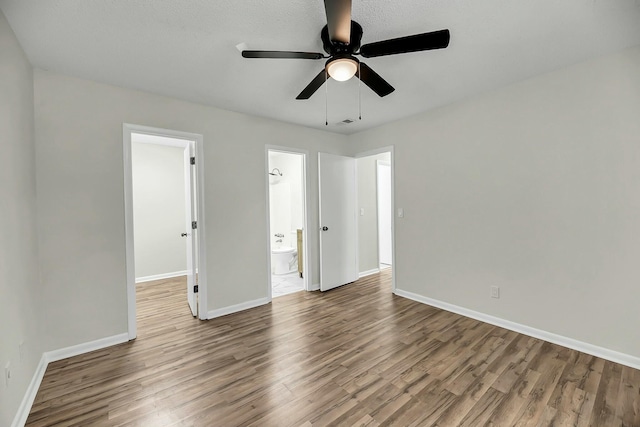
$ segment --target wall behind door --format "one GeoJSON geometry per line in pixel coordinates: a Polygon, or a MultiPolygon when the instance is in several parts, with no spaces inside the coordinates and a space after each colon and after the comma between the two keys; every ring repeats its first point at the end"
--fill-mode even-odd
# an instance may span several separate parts
{"type": "Polygon", "coordinates": [[[186,270],[186,239],[180,236],[185,231],[185,189],[183,148],[141,143],[132,143],[133,204],[134,222],[135,267],[136,281],[148,280],[161,275],[183,275],[186,270]]]}
{"type": "Polygon", "coordinates": [[[386,161],[390,161],[390,153],[386,152],[371,156],[363,157],[357,159],[358,211],[358,230],[359,272],[362,273],[379,268],[378,251],[377,189],[377,160],[386,161]],[[360,215],[361,209],[364,209],[364,215],[360,215]]]}

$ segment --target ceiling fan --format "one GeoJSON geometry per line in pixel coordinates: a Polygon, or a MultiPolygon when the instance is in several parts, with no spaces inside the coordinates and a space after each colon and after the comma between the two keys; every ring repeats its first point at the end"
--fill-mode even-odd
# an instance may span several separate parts
{"type": "Polygon", "coordinates": [[[321,31],[321,39],[323,43],[323,47],[328,56],[321,53],[307,52],[277,51],[243,50],[241,55],[245,58],[302,59],[318,60],[328,58],[324,67],[318,74],[301,92],[295,99],[309,99],[326,81],[330,77],[338,81],[345,81],[356,76],[382,98],[396,90],[372,69],[357,59],[355,54],[366,58],[445,48],[449,45],[450,33],[448,29],[397,38],[361,45],[361,40],[363,33],[362,27],[356,22],[351,20],[351,0],[324,0],[327,22],[321,31]]]}

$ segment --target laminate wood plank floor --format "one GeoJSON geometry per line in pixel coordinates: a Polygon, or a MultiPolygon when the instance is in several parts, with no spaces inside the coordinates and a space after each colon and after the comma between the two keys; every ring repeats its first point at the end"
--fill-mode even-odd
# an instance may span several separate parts
{"type": "Polygon", "coordinates": [[[138,286],[138,338],[134,341],[52,363],[48,367],[26,425],[31,426],[352,426],[640,426],[640,371],[393,295],[391,291],[390,269],[329,292],[299,292],[274,299],[271,304],[208,321],[195,320],[190,314],[186,301],[184,278],[146,283],[138,286]]]}

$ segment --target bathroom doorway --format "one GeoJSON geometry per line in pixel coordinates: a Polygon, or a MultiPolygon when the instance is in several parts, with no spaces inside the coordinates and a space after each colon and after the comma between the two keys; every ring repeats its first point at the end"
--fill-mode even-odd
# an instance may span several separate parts
{"type": "Polygon", "coordinates": [[[307,152],[281,147],[267,147],[266,158],[266,171],[268,210],[268,265],[269,277],[268,284],[270,297],[273,298],[304,290],[309,290],[309,278],[307,224],[307,183],[306,174],[307,152]]]}

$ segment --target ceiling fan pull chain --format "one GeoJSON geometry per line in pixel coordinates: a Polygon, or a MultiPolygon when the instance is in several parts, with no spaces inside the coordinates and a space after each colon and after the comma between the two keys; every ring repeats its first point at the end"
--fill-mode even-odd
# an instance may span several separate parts
{"type": "Polygon", "coordinates": [[[360,77],[361,77],[360,71],[360,62],[358,62],[358,88],[359,108],[359,120],[362,120],[361,107],[361,81],[362,81],[360,77]]]}
{"type": "Polygon", "coordinates": [[[326,68],[325,71],[325,126],[328,126],[328,78],[326,68]]]}

